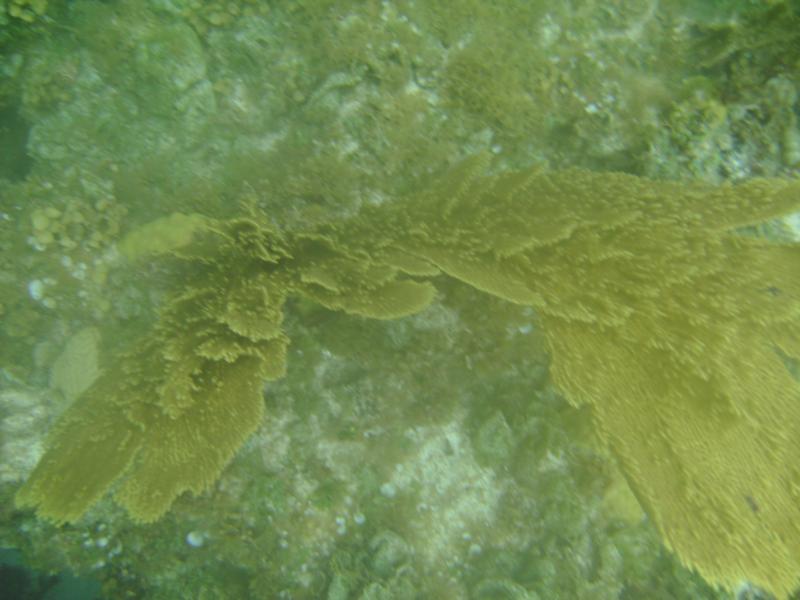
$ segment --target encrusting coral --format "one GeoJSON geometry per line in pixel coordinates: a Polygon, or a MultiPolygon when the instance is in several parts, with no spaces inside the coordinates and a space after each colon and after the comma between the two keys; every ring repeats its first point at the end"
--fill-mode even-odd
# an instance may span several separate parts
{"type": "Polygon", "coordinates": [[[787,366],[800,355],[800,244],[766,242],[734,230],[800,208],[800,182],[772,179],[718,187],[650,181],[627,175],[579,171],[549,172],[534,170],[487,175],[488,159],[482,155],[464,161],[426,191],[396,202],[365,208],[357,217],[304,232],[279,232],[255,211],[228,221],[205,220],[188,242],[166,252],[182,267],[180,291],[166,302],[156,327],[66,411],[51,435],[47,452],[17,496],[18,504],[58,523],[77,519],[121,477],[115,497],[137,521],[159,519],[182,491],[205,491],[262,419],[261,381],[283,376],[288,340],[281,327],[285,299],[299,294],[326,307],[365,317],[391,319],[421,311],[434,299],[435,288],[428,279],[442,272],[504,299],[536,308],[552,354],[552,379],[574,405],[590,404],[597,432],[619,462],[631,486],[668,547],[710,581],[731,588],[746,578],[784,598],[799,584],[800,560],[800,388],[787,366]]]}

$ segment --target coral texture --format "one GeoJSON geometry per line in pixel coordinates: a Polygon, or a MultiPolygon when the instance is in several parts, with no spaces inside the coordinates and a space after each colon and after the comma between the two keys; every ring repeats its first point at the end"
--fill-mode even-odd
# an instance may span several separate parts
{"type": "Polygon", "coordinates": [[[20,506],[36,507],[40,515],[60,523],[77,519],[121,477],[116,499],[140,522],[162,517],[178,494],[207,490],[262,417],[261,381],[283,376],[288,339],[281,328],[286,298],[299,295],[332,309],[371,318],[393,319],[424,310],[436,293],[430,278],[441,272],[508,301],[534,307],[546,331],[555,383],[574,405],[590,404],[598,435],[619,461],[632,488],[669,548],[710,581],[732,588],[744,577],[784,597],[796,587],[800,552],[800,475],[796,468],[800,435],[800,390],[787,365],[800,357],[800,245],[769,243],[734,230],[800,208],[800,182],[765,178],[734,186],[662,183],[625,175],[574,170],[557,172],[530,170],[487,175],[488,158],[480,154],[455,167],[427,190],[400,200],[366,208],[353,218],[300,232],[279,232],[253,208],[245,216],[225,221],[206,220],[186,242],[163,252],[176,264],[177,292],[166,301],[156,328],[104,375],[65,413],[51,435],[47,452],[16,498],[20,506]]]}

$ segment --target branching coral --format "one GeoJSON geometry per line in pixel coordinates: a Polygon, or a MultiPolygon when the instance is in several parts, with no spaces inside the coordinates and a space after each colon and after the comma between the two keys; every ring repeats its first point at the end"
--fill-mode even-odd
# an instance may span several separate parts
{"type": "Polygon", "coordinates": [[[76,519],[120,477],[117,499],[139,521],[158,519],[181,492],[208,489],[240,445],[258,425],[262,412],[261,381],[283,376],[287,339],[281,329],[285,299],[300,294],[329,308],[372,318],[396,318],[425,309],[436,292],[429,278],[443,272],[506,300],[534,307],[547,333],[554,381],[572,403],[591,405],[598,434],[620,463],[636,495],[669,547],[712,582],[731,587],[746,578],[784,597],[796,587],[800,570],[800,446],[800,388],[787,369],[786,358],[800,359],[800,247],[796,244],[774,244],[737,234],[733,229],[800,208],[800,182],[767,179],[725,187],[655,182],[625,175],[570,171],[550,173],[536,170],[485,175],[488,160],[480,155],[457,166],[430,189],[400,201],[366,209],[354,219],[304,232],[280,233],[256,213],[224,222],[209,220],[170,255],[186,265],[180,291],[167,302],[156,328],[66,412],[50,437],[49,449],[16,500],[58,523],[76,519]]]}

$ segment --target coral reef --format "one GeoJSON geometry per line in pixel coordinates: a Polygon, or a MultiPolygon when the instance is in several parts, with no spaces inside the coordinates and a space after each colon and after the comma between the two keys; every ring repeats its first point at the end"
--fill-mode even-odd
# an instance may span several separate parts
{"type": "MultiPolygon", "coordinates": [[[[729,599],[773,596],[750,583],[731,591],[711,587],[685,563],[702,565],[709,581],[757,578],[773,590],[790,585],[760,563],[766,551],[775,570],[782,569],[781,541],[765,551],[753,520],[777,516],[791,473],[739,482],[722,461],[734,437],[759,438],[778,456],[764,412],[730,386],[756,385],[752,363],[797,377],[799,361],[757,345],[769,339],[788,346],[791,323],[775,334],[769,320],[788,317],[790,286],[751,287],[774,277],[779,264],[795,260],[798,216],[736,227],[734,234],[653,213],[660,194],[738,213],[727,200],[797,177],[800,103],[798,4],[790,0],[529,1],[521,3],[300,0],[289,3],[242,0],[80,0],[43,2],[0,0],[0,131],[9,151],[0,157],[0,387],[3,436],[0,487],[0,544],[18,548],[41,571],[69,570],[101,580],[108,598],[273,598],[480,597],[729,599]],[[181,374],[178,365],[226,372],[261,352],[267,330],[234,306],[264,302],[261,291],[232,285],[250,270],[285,274],[285,298],[266,308],[286,344],[284,376],[247,389],[239,407],[258,424],[243,426],[207,460],[207,477],[181,475],[163,498],[112,497],[129,482],[158,489],[151,448],[168,449],[158,424],[167,406],[180,424],[208,424],[219,417],[195,408],[214,399],[214,384],[181,374]],[[49,442],[68,430],[91,447],[85,410],[95,402],[109,428],[125,413],[131,461],[103,473],[70,511],[83,516],[60,527],[14,506],[13,496],[38,459],[52,424],[68,409],[49,442]],[[589,229],[535,229],[524,198],[501,200],[514,176],[536,185],[612,185],[615,170],[656,180],[701,181],[721,188],[620,179],[618,186],[639,185],[651,208],[589,240],[589,229]],[[663,397],[709,423],[707,461],[687,466],[691,443],[679,414],[630,410],[610,377],[618,372],[640,387],[675,379],[663,397]],[[716,563],[703,554],[746,539],[756,549],[740,569],[716,563]],[[236,222],[289,253],[273,264],[253,257],[236,222]],[[674,524],[684,512],[695,517],[702,540],[686,551],[687,532],[674,524]],[[450,186],[474,192],[452,200],[453,215],[431,214],[450,186]],[[477,199],[514,208],[507,224],[468,202],[477,199]],[[203,307],[198,327],[218,342],[197,341],[180,324],[203,307]],[[715,363],[699,373],[675,358],[685,352],[715,363]],[[605,283],[631,272],[643,295],[605,283]],[[578,276],[525,266],[535,255],[540,265],[568,265],[578,276]],[[769,302],[763,321],[753,322],[736,304],[751,309],[769,302]],[[147,399],[112,383],[115,376],[151,392],[147,399]],[[646,502],[672,481],[672,502],[646,502]],[[662,432],[647,440],[628,433],[639,426],[662,432]],[[650,262],[665,273],[663,282],[647,279],[650,262]],[[157,523],[138,523],[130,514],[152,518],[170,504],[157,523]],[[94,388],[66,408],[97,371],[94,388]],[[503,239],[487,239],[494,227],[510,228],[503,239]],[[556,236],[548,246],[525,245],[538,237],[556,236]],[[696,496],[713,508],[697,518],[696,496]],[[742,519],[742,527],[724,532],[730,519],[742,519]],[[648,442],[670,450],[647,455],[648,442]],[[758,176],[772,181],[731,187],[758,176]],[[583,313],[598,320],[569,325],[583,313]],[[721,268],[711,256],[739,262],[721,268]],[[699,470],[716,473],[715,489],[699,470]],[[194,303],[180,292],[202,290],[194,303]],[[649,243],[623,251],[642,235],[649,243]],[[664,466],[664,481],[647,478],[664,466]],[[719,392],[704,404],[702,390],[719,392]]],[[[743,442],[742,471],[754,470],[767,447],[743,442]]],[[[556,194],[542,189],[536,209],[546,211],[556,194]]],[[[172,474],[189,455],[172,457],[172,474]]],[[[620,190],[620,212],[631,198],[620,190]]]]}
{"type": "Polygon", "coordinates": [[[19,505],[36,507],[40,515],[59,522],[76,520],[122,475],[124,480],[115,497],[138,521],[160,518],[180,492],[203,492],[257,426],[262,416],[260,381],[283,376],[287,339],[281,328],[285,298],[298,293],[331,309],[371,318],[392,319],[419,312],[431,303],[435,289],[425,278],[444,272],[492,295],[537,309],[553,358],[552,372],[555,383],[575,405],[590,404],[598,435],[618,458],[639,499],[671,549],[711,581],[733,588],[743,576],[785,597],[796,586],[798,533],[787,529],[800,482],[792,467],[800,418],[796,411],[799,389],[781,358],[800,359],[800,289],[794,276],[800,260],[798,244],[769,244],[730,231],[800,208],[800,183],[760,179],[734,187],[657,183],[628,176],[575,171],[546,173],[539,170],[484,176],[485,156],[465,161],[426,191],[389,205],[367,209],[350,221],[283,236],[256,215],[206,225],[170,253],[194,266],[164,309],[156,329],[66,412],[51,436],[47,452],[17,496],[19,505]]]}

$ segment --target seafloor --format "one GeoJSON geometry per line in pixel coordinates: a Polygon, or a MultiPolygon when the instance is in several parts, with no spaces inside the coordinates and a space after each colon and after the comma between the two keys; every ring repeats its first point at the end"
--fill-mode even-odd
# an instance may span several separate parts
{"type": "MultiPolygon", "coordinates": [[[[796,174],[800,161],[800,4],[795,1],[716,0],[413,1],[0,0],[0,545],[20,549],[30,565],[42,571],[71,571],[100,582],[107,599],[583,599],[699,599],[768,597],[744,582],[739,590],[716,590],[667,551],[611,459],[592,434],[588,413],[571,407],[549,383],[547,357],[533,312],[452,281],[439,282],[435,303],[417,315],[391,321],[359,319],[298,301],[290,305],[284,327],[291,341],[287,375],[265,386],[266,418],[209,492],[182,496],[163,520],[139,525],[106,497],[76,522],[58,527],[14,507],[13,496],[39,459],[50,424],[151,322],[170,283],[170,272],[154,260],[131,260],[120,242],[147,222],[178,212],[227,218],[253,203],[280,229],[295,230],[330,222],[413,192],[463,158],[483,151],[495,155],[495,169],[574,167],[711,183],[796,174]]],[[[769,236],[791,235],[791,224],[766,226],[769,236]]]]}

